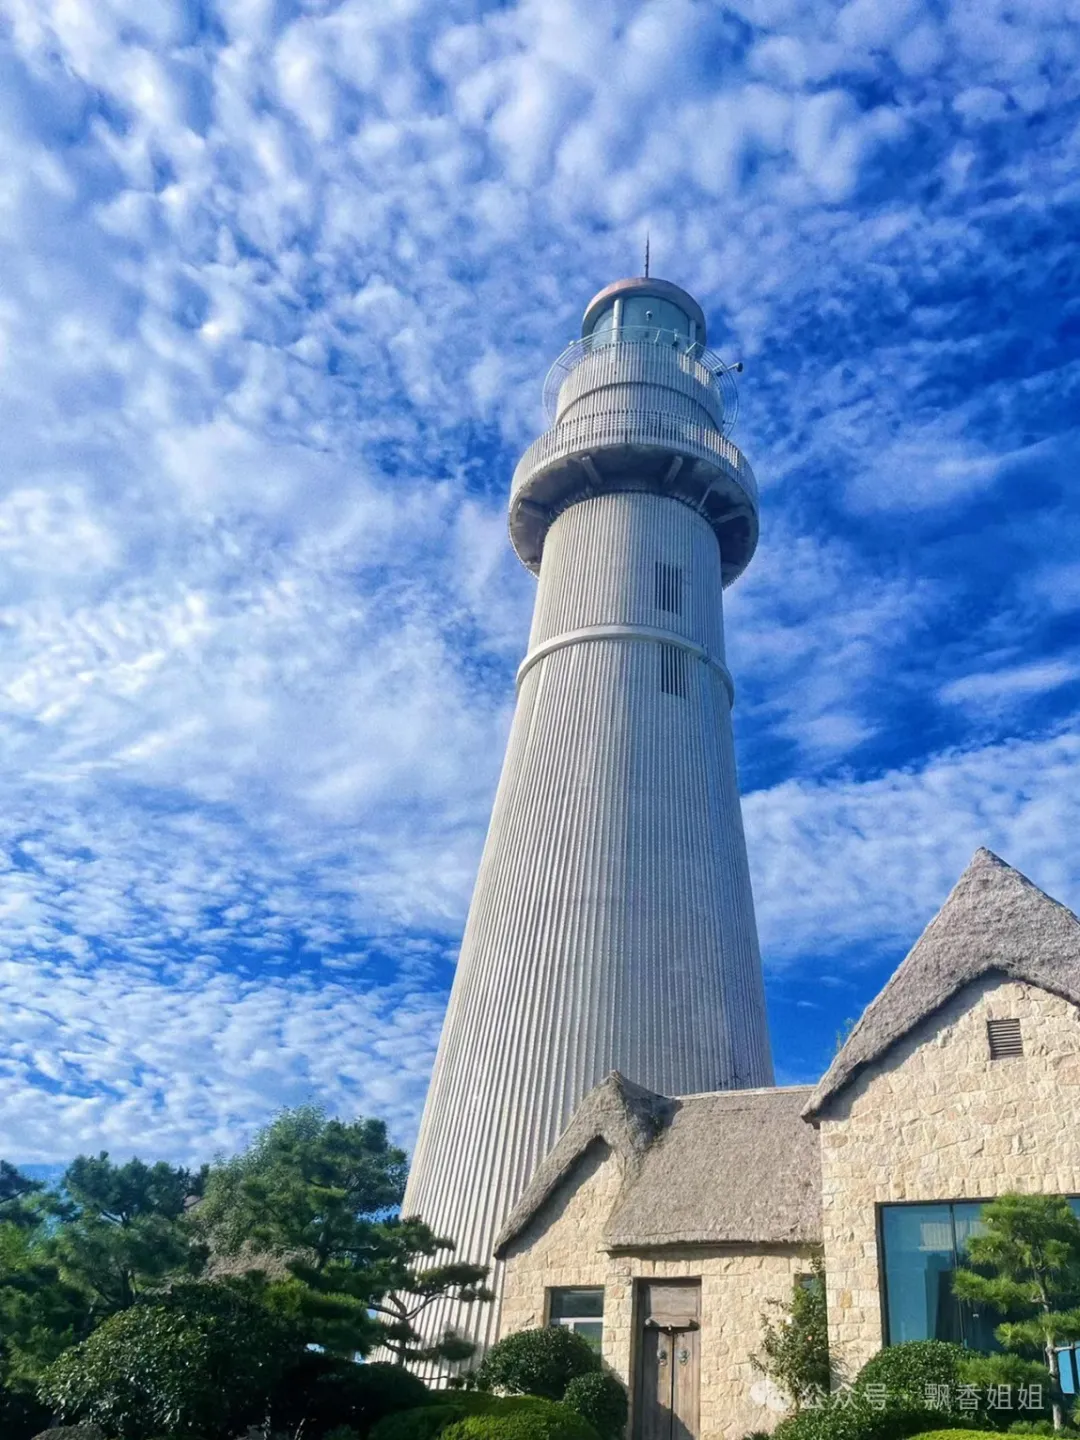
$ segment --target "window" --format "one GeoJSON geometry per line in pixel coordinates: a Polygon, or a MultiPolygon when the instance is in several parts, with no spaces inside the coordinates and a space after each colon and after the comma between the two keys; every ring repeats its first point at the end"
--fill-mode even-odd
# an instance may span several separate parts
{"type": "Polygon", "coordinates": [[[664,693],[684,698],[686,692],[686,677],[685,673],[686,653],[674,645],[663,644],[658,647],[660,668],[660,690],[664,693]]]}
{"type": "Polygon", "coordinates": [[[564,1326],[583,1336],[598,1353],[601,1349],[603,1320],[603,1288],[559,1288],[548,1290],[548,1322],[550,1326],[564,1326]]]}
{"type": "Polygon", "coordinates": [[[1080,1346],[1072,1345],[1056,1348],[1059,1370],[1060,1386],[1063,1394],[1067,1396],[1075,1396],[1080,1388],[1080,1346]]]}
{"type": "MultiPolygon", "coordinates": [[[[978,1232],[982,1202],[957,1202],[953,1203],[883,1205],[880,1211],[880,1240],[885,1304],[886,1344],[925,1339],[950,1340],[985,1353],[1001,1349],[992,1332],[1002,1318],[954,1298],[950,1275],[963,1264],[968,1239],[978,1232]]],[[[1069,1201],[1080,1217],[1080,1198],[1069,1201]]]]}
{"type": "Polygon", "coordinates": [[[990,1058],[994,1060],[1022,1056],[1023,1052],[1021,1028],[1019,1019],[1013,1018],[988,1020],[987,1030],[990,1058]]]}
{"type": "Polygon", "coordinates": [[[682,613],[682,584],[683,574],[680,567],[657,560],[655,564],[655,604],[658,609],[678,615],[682,613]]]}

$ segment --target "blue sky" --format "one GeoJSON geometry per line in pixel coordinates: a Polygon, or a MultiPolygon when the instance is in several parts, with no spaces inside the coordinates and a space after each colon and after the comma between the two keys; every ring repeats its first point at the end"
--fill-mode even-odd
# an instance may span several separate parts
{"type": "Polygon", "coordinates": [[[535,586],[507,546],[504,503],[515,457],[541,427],[541,380],[597,288],[635,270],[649,228],[655,268],[701,299],[716,349],[745,363],[738,434],[763,486],[763,541],[750,571],[728,594],[729,659],[738,685],[736,733],[779,1079],[815,1079],[836,1041],[930,918],[978,844],[987,844],[1065,902],[1080,906],[1080,2],[1058,0],[693,3],[223,0],[6,0],[0,32],[0,1155],[46,1165],[91,1148],[193,1161],[240,1144],[281,1105],[317,1098],[339,1113],[380,1113],[405,1144],[414,1134],[495,783],[535,586]]]}

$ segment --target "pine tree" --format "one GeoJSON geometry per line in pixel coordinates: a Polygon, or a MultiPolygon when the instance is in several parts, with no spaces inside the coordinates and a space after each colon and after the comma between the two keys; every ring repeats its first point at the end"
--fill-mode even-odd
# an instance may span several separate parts
{"type": "Polygon", "coordinates": [[[1056,1430],[1062,1427],[1057,1347],[1080,1340],[1080,1222],[1063,1196],[1005,1194],[984,1206],[981,1217],[985,1230],[968,1241],[968,1257],[974,1269],[958,1269],[953,1276],[954,1293],[962,1300],[982,1304],[1010,1317],[998,1326],[994,1334],[1009,1351],[1041,1353],[1050,1374],[1053,1398],[1053,1422],[1056,1430]]]}

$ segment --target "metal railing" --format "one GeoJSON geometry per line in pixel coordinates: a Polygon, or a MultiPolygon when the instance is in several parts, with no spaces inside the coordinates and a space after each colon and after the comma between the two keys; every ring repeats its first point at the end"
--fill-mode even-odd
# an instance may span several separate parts
{"type": "Polygon", "coordinates": [[[563,405],[572,402],[561,395],[565,382],[591,357],[609,357],[613,372],[623,368],[632,357],[642,360],[634,368],[650,372],[658,379],[676,380],[680,377],[715,397],[721,429],[726,436],[733,428],[738,412],[738,390],[731,370],[716,353],[674,331],[651,326],[626,326],[594,334],[572,342],[553,363],[545,379],[543,397],[545,412],[549,421],[554,421],[563,405]],[[632,347],[628,354],[623,347],[632,347]]]}
{"type": "Polygon", "coordinates": [[[737,447],[714,427],[692,423],[662,411],[612,410],[597,416],[580,417],[556,424],[528,447],[515,469],[511,489],[511,499],[516,496],[532,474],[549,466],[556,461],[604,447],[623,444],[659,446],[687,454],[719,466],[738,483],[756,508],[758,503],[758,489],[752,469],[737,447]]]}

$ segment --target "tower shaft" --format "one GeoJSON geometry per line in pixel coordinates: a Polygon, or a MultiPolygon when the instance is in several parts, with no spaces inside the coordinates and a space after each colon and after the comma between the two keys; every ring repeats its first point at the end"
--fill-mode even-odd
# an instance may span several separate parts
{"type": "MultiPolygon", "coordinates": [[[[501,1224],[584,1095],[613,1069],[655,1091],[675,1095],[772,1083],[760,962],[737,783],[731,722],[732,684],[724,659],[722,585],[750,559],[757,513],[746,498],[753,476],[721,432],[715,406],[684,343],[644,349],[627,342],[587,353],[561,389],[562,420],[526,456],[515,479],[510,530],[520,553],[540,574],[528,653],[519,669],[517,705],[403,1207],[456,1241],[456,1257],[489,1264],[501,1224]],[[588,384],[590,363],[603,383],[588,384]]],[[[448,1327],[485,1345],[497,1331],[498,1305],[442,1305],[429,1310],[425,1325],[432,1339],[448,1327]]]]}

